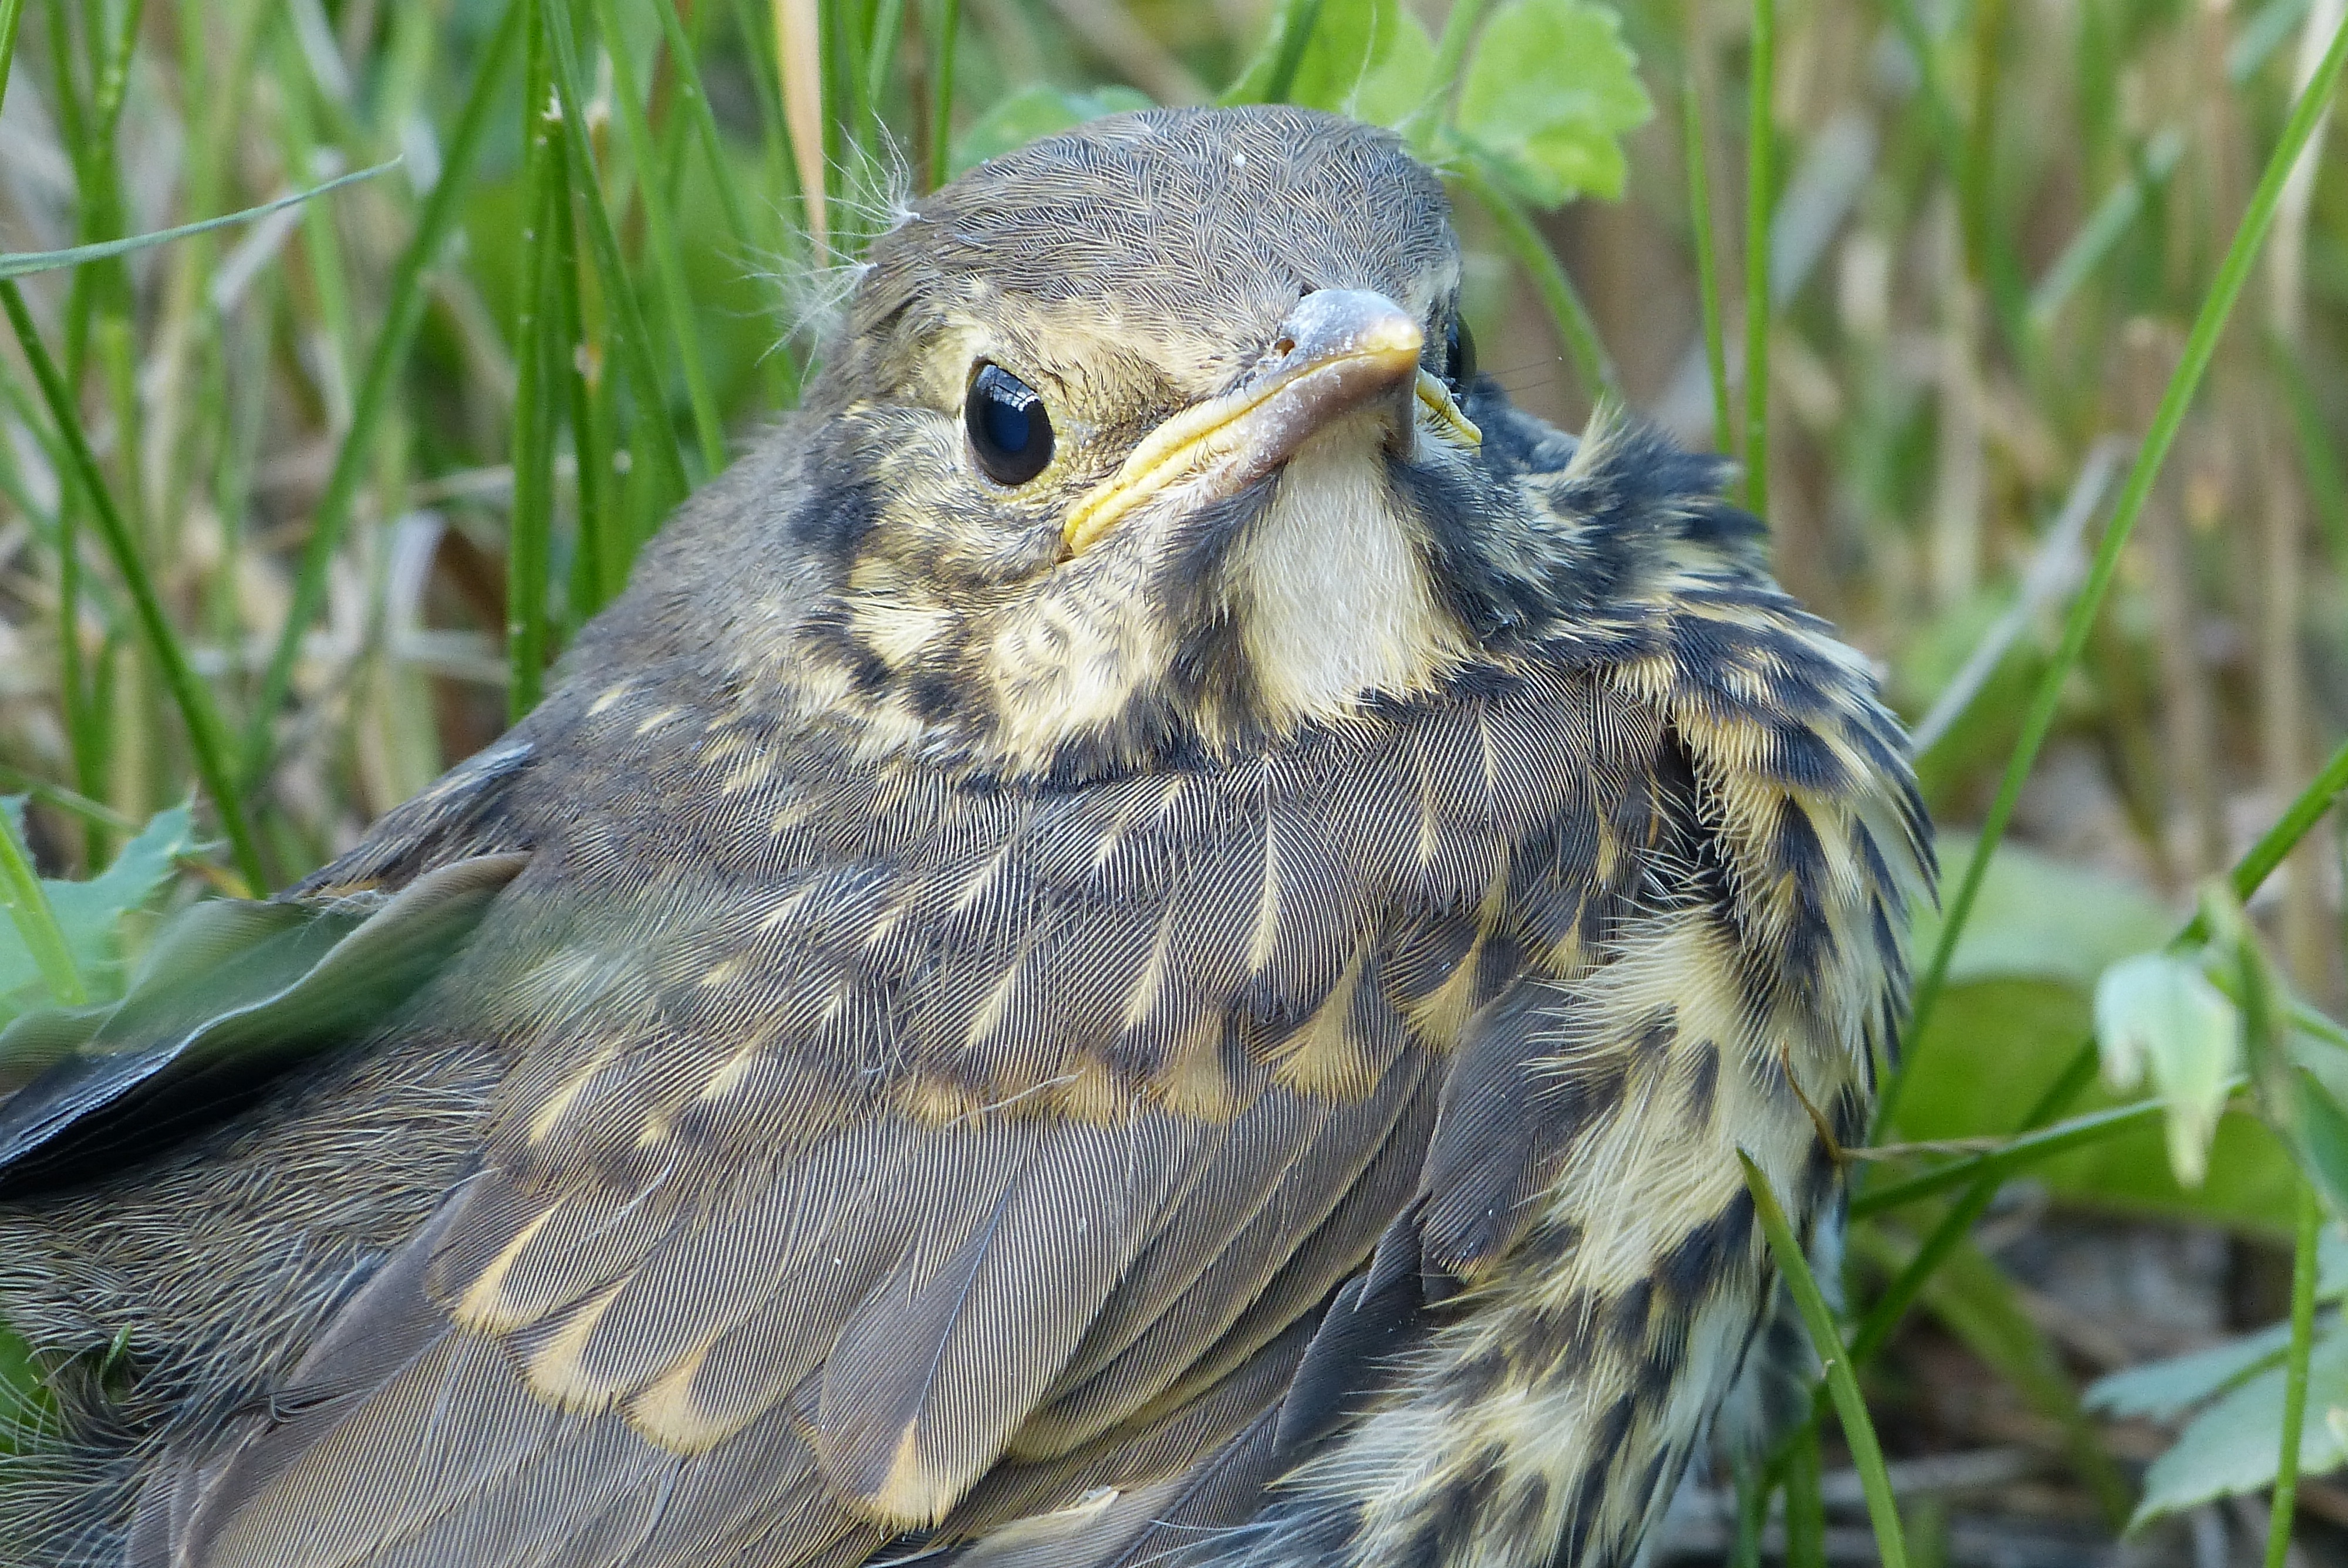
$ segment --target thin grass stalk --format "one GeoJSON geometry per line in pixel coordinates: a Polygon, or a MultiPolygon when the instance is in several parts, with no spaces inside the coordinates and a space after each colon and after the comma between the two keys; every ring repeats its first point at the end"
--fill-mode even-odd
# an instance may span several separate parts
{"type": "Polygon", "coordinates": [[[0,0],[0,108],[5,108],[7,87],[22,16],[24,0],[0,0]]]}
{"type": "MultiPolygon", "coordinates": [[[[653,258],[654,277],[669,323],[705,475],[716,476],[727,463],[723,421],[704,365],[690,290],[678,246],[669,196],[655,176],[658,166],[655,144],[636,87],[635,71],[622,40],[613,0],[594,0],[594,11],[602,33],[613,74],[613,92],[631,159],[638,170],[636,184],[645,223],[644,233],[653,258]]],[[[656,0],[664,8],[668,0],[656,0]]]]}
{"type": "Polygon", "coordinates": [[[2065,683],[2080,656],[2129,539],[2275,212],[2288,173],[2328,106],[2344,57],[2348,57],[2348,25],[2337,31],[2314,77],[2295,104],[2283,135],[2270,159],[2191,329],[2180,364],[2170,378],[2084,584],[2070,610],[2061,643],[2036,691],[1975,848],[1949,904],[1941,934],[1917,989],[1906,1036],[1912,1044],[1909,1062],[1886,1086],[1877,1124],[1888,1124],[1913,1068],[1913,1051],[1938,1001],[1956,943],[1971,914],[1991,856],[2006,830],[2022,786],[2052,724],[2065,683]]]}
{"type": "Polygon", "coordinates": [[[1587,307],[1565,271],[1522,206],[1470,160],[1464,160],[1454,172],[1461,184],[1491,216],[1504,246],[1543,300],[1583,388],[1593,400],[1622,401],[1620,378],[1587,307]]]}
{"type": "Polygon", "coordinates": [[[553,85],[561,106],[561,122],[571,175],[585,218],[591,254],[620,346],[623,370],[634,394],[636,415],[631,454],[646,474],[652,509],[664,510],[690,490],[677,439],[662,391],[664,384],[640,305],[631,284],[585,128],[585,99],[572,26],[566,4],[552,4],[545,11],[553,85]]]}
{"type": "MultiPolygon", "coordinates": [[[[698,70],[692,38],[686,34],[675,0],[654,0],[654,10],[661,18],[680,97],[704,154],[713,185],[731,234],[747,253],[757,245],[757,236],[730,164],[698,70]]],[[[695,19],[706,15],[705,5],[695,19]]]]}
{"type": "Polygon", "coordinates": [[[2284,1400],[2277,1475],[2272,1492],[2264,1568],[2284,1568],[2290,1553],[2308,1396],[2317,1276],[2317,1252],[2322,1208],[2313,1184],[2302,1174],[2297,1183],[2290,1345],[2286,1355],[2284,1400]]]}
{"type": "Polygon", "coordinates": [[[1833,1317],[1766,1173],[1742,1148],[1737,1153],[1763,1230],[1822,1363],[1826,1383],[1843,1428],[1844,1438],[1859,1477],[1883,1568],[1906,1568],[1907,1557],[1901,1524],[1880,1447],[1853,1372],[1851,1359],[1839,1337],[1833,1317]]]}
{"type": "Polygon", "coordinates": [[[1770,1469],[1756,1460],[1739,1464],[1734,1479],[1736,1511],[1735,1531],[1728,1560],[1728,1568],[1762,1568],[1762,1544],[1776,1479],[1770,1469]]]}
{"type": "Polygon", "coordinates": [[[569,200],[562,136],[555,121],[569,110],[553,103],[547,15],[570,0],[525,0],[525,144],[522,201],[528,219],[521,236],[519,304],[515,331],[517,378],[511,431],[512,500],[508,528],[506,637],[508,722],[516,722],[535,707],[541,696],[549,641],[546,622],[553,502],[555,420],[552,406],[556,334],[561,321],[555,229],[564,219],[569,200]]]}
{"type": "Polygon", "coordinates": [[[2061,1153],[2159,1118],[2164,1104],[2157,1099],[2144,1099],[2084,1114],[2054,1125],[2018,1134],[2001,1146],[1892,1184],[1853,1194],[1849,1212],[1854,1218],[1892,1208],[1942,1192],[1978,1175],[2002,1175],[2061,1153]]]}
{"type": "Polygon", "coordinates": [[[70,949],[9,811],[0,808],[0,898],[54,1001],[63,1007],[83,1007],[89,1001],[88,994],[72,960],[70,949]]]}
{"type": "Polygon", "coordinates": [[[863,97],[869,112],[877,123],[881,113],[883,97],[893,71],[901,45],[904,17],[904,0],[880,0],[872,22],[870,47],[864,64],[863,97]]]}
{"type": "Polygon", "coordinates": [[[1436,85],[1434,92],[1399,124],[1399,132],[1415,146],[1427,148],[1439,129],[1447,124],[1459,86],[1464,63],[1486,7],[1486,0],[1454,0],[1447,11],[1442,30],[1437,39],[1430,78],[1436,85]]]}
{"type": "Polygon", "coordinates": [[[240,874],[256,889],[266,886],[255,845],[245,821],[230,767],[226,743],[208,692],[194,673],[164,610],[154,584],[124,518],[116,506],[74,412],[70,392],[38,334],[17,283],[0,279],[0,300],[71,459],[70,470],[99,522],[105,542],[131,600],[148,652],[160,669],[183,721],[201,778],[231,843],[240,874]]]}
{"type": "Polygon", "coordinates": [[[1784,1487],[1787,1501],[1785,1521],[1785,1560],[1788,1568],[1826,1568],[1826,1516],[1823,1494],[1823,1465],[1817,1426],[1806,1422],[1795,1438],[1785,1466],[1784,1487]]]}
{"type": "Polygon", "coordinates": [[[1285,9],[1280,51],[1265,89],[1264,100],[1271,103],[1286,102],[1323,8],[1323,0],[1289,0],[1285,9]]]}
{"type": "Polygon", "coordinates": [[[1715,450],[1725,456],[1735,456],[1735,433],[1727,374],[1723,319],[1707,167],[1707,138],[1691,39],[1691,56],[1683,77],[1683,138],[1686,160],[1692,231],[1697,272],[1705,358],[1713,404],[1715,450]]]}
{"type": "Polygon", "coordinates": [[[1766,516],[1770,309],[1769,281],[1774,174],[1774,110],[1775,0],[1753,0],[1748,118],[1747,211],[1745,241],[1746,299],[1745,385],[1746,415],[1742,456],[1745,472],[1745,505],[1756,515],[1766,516]]]}
{"type": "Polygon", "coordinates": [[[569,346],[559,368],[567,394],[567,413],[574,457],[575,523],[568,595],[567,631],[574,631],[613,596],[621,583],[625,547],[617,528],[610,446],[602,416],[604,365],[598,343],[591,342],[586,331],[573,206],[566,190],[551,217],[548,237],[552,248],[559,342],[569,346]]]}
{"type": "Polygon", "coordinates": [[[243,224],[386,172],[399,166],[401,159],[397,158],[331,179],[266,203],[185,224],[105,241],[46,251],[0,252],[0,278],[16,278],[129,254],[231,226],[243,224]]]}
{"type": "Polygon", "coordinates": [[[934,189],[946,182],[951,167],[951,148],[957,41],[961,10],[960,0],[940,0],[930,47],[933,62],[931,76],[929,166],[925,187],[934,189]]]}
{"type": "Polygon", "coordinates": [[[520,30],[523,0],[508,0],[501,20],[482,51],[469,95],[444,154],[439,179],[424,202],[416,231],[393,273],[388,305],[353,405],[353,415],[313,518],[286,614],[247,723],[240,757],[240,774],[248,789],[257,787],[271,764],[274,720],[290,690],[303,637],[324,603],[330,569],[348,523],[376,433],[390,411],[395,383],[428,302],[424,283],[460,212],[461,199],[495,106],[495,95],[520,30]]]}

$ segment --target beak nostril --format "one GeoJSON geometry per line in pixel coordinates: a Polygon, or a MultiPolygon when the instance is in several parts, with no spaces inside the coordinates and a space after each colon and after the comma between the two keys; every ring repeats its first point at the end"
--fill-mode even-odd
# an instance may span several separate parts
{"type": "Polygon", "coordinates": [[[1283,357],[1292,353],[1296,347],[1294,340],[1291,337],[1284,335],[1278,339],[1271,345],[1272,351],[1274,354],[1283,357]]]}

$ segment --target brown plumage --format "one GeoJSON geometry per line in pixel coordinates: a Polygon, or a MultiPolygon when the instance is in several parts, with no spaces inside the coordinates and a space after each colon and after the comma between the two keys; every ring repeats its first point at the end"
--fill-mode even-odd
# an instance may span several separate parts
{"type": "Polygon", "coordinates": [[[1751,1151],[1823,1239],[1841,1191],[1804,1100],[1857,1137],[1901,993],[1904,907],[1931,880],[1923,816],[1864,664],[1767,579],[1756,525],[1716,498],[1717,467],[1620,423],[1570,439],[1515,412],[1457,354],[1457,257],[1439,186],[1385,135],[1296,110],[1159,112],[1097,122],[973,172],[877,241],[808,405],[686,507],[576,647],[543,707],[279,902],[205,907],[113,1014],[18,1025],[0,1053],[42,1073],[0,1108],[0,1307],[57,1368],[66,1436],[0,1473],[0,1559],[182,1568],[824,1565],[925,1555],[980,1565],[1627,1563],[1738,1376],[1756,1372],[1773,1286],[1734,1153],[1751,1151]]]}

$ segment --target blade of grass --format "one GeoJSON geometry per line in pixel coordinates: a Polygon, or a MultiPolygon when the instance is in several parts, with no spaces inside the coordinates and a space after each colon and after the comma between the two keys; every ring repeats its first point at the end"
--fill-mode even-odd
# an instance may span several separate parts
{"type": "Polygon", "coordinates": [[[1316,26],[1323,0],[1290,0],[1283,11],[1281,49],[1265,88],[1264,102],[1282,103],[1287,101],[1306,49],[1316,26]]]}
{"type": "Polygon", "coordinates": [[[931,74],[930,135],[930,164],[925,185],[932,190],[945,183],[950,169],[957,40],[960,20],[960,0],[940,0],[931,46],[934,61],[931,74]]]}
{"type": "Polygon", "coordinates": [[[1897,1503],[1891,1492],[1883,1456],[1852,1369],[1852,1361],[1839,1337],[1833,1317],[1767,1175],[1746,1151],[1737,1152],[1756,1210],[1772,1251],[1823,1364],[1826,1384],[1842,1424],[1844,1438],[1859,1476],[1883,1568],[1906,1568],[1907,1558],[1897,1503]]]}
{"type": "Polygon", "coordinates": [[[2309,1383],[2317,1268],[2317,1249],[2322,1209],[2312,1184],[2302,1175],[2297,1184],[2290,1346],[2285,1361],[2285,1390],[2277,1475],[2272,1492],[2270,1524],[2264,1561],[2266,1568],[2284,1568],[2290,1552],[2309,1383]]]}
{"type": "Polygon", "coordinates": [[[1468,159],[1451,172],[1492,218],[1504,245],[1542,299],[1586,392],[1594,400],[1623,401],[1619,377],[1590,313],[1570,280],[1524,208],[1468,159]]]}
{"type": "Polygon", "coordinates": [[[2141,1122],[2157,1120],[2164,1108],[2159,1099],[2146,1099],[2078,1116],[2049,1127],[2020,1134],[1995,1150],[1964,1158],[1899,1183],[1852,1195],[1850,1215],[1855,1218],[1889,1209],[1947,1190],[1980,1174],[2003,1175],[2048,1157],[2119,1132],[2141,1122]]]}
{"type": "Polygon", "coordinates": [[[73,963],[70,950],[10,812],[0,808],[0,898],[55,1002],[69,1008],[87,1006],[89,997],[73,963]]]}
{"type": "Polygon", "coordinates": [[[1463,65],[1486,6],[1486,0],[1454,0],[1447,10],[1441,33],[1437,38],[1430,80],[1436,85],[1434,92],[1395,128],[1414,147],[1427,148],[1435,132],[1447,122],[1459,84],[1463,65]]]}
{"type": "Polygon", "coordinates": [[[1720,291],[1713,227],[1706,151],[1708,146],[1695,67],[1692,57],[1683,77],[1683,138],[1686,159],[1691,225],[1697,272],[1706,365],[1713,402],[1715,450],[1725,456],[1735,455],[1734,423],[1730,403],[1720,291]]]}
{"type": "Polygon", "coordinates": [[[2135,169],[2102,199],[2076,235],[2065,247],[2029,294],[2028,317],[2034,332],[2045,333],[2068,299],[2114,251],[2143,210],[2154,190],[2165,184],[2183,155],[2186,138],[2173,127],[2164,127],[2146,143],[2135,169]]]}
{"type": "Polygon", "coordinates": [[[569,194],[564,140],[557,122],[569,108],[557,108],[552,90],[547,13],[565,6],[569,0],[525,0],[525,147],[521,199],[528,220],[521,237],[519,300],[515,333],[517,378],[511,430],[512,503],[509,519],[506,624],[508,721],[516,723],[538,704],[548,651],[547,605],[554,484],[552,384],[561,317],[557,275],[556,228],[568,220],[569,194]]]}
{"type": "Polygon", "coordinates": [[[163,610],[160,599],[128,525],[107,487],[95,456],[82,432],[65,381],[41,340],[16,282],[0,279],[0,301],[71,459],[70,471],[99,522],[106,545],[132,602],[147,651],[160,669],[183,721],[198,772],[232,845],[240,874],[255,888],[267,886],[230,769],[226,743],[207,690],[197,678],[163,610]]]}
{"type": "Polygon", "coordinates": [[[736,242],[748,251],[757,246],[757,233],[751,222],[699,74],[693,44],[677,12],[675,0],[656,0],[653,7],[662,22],[678,90],[699,143],[727,226],[736,242]]]}
{"type": "Polygon", "coordinates": [[[286,614],[246,725],[239,774],[248,790],[258,786],[270,764],[274,720],[290,689],[303,636],[324,605],[330,570],[372,453],[374,439],[389,412],[395,383],[428,302],[425,282],[459,215],[462,196],[495,106],[495,95],[520,30],[522,0],[508,0],[501,20],[480,54],[470,89],[442,160],[438,179],[427,198],[416,231],[395,270],[386,310],[354,402],[352,421],[316,507],[286,614]]]}
{"type": "Polygon", "coordinates": [[[2181,362],[2170,378],[2080,592],[2074,600],[2059,647],[2034,695],[2016,743],[1975,847],[1948,907],[1941,935],[1917,989],[1906,1036],[1912,1044],[1910,1062],[1885,1088],[1877,1124],[1887,1123],[1913,1070],[1912,1043],[1921,1040],[1944,983],[1951,958],[1977,896],[1991,856],[2003,835],[2022,788],[2054,719],[2065,684],[2083,651],[2119,563],[2120,555],[2137,521],[2274,214],[2285,179],[2327,106],[2348,51],[2348,24],[2336,32],[2314,78],[2300,97],[2263,173],[2191,329],[2181,362]]]}
{"type": "Polygon", "coordinates": [[[1742,456],[1745,471],[1745,506],[1756,515],[1766,517],[1770,310],[1769,278],[1771,214],[1774,194],[1774,113],[1775,0],[1753,0],[1750,55],[1746,232],[1745,237],[1746,296],[1746,415],[1742,456]]]}
{"type": "Polygon", "coordinates": [[[1787,1568],[1826,1568],[1826,1511],[1822,1493],[1823,1466],[1817,1428],[1806,1423],[1789,1450],[1783,1478],[1786,1494],[1785,1538],[1787,1568]]]}
{"type": "Polygon", "coordinates": [[[586,131],[586,105],[573,31],[567,4],[553,4],[545,10],[553,85],[561,107],[561,122],[572,181],[585,218],[591,254],[616,332],[624,374],[634,394],[636,415],[631,456],[648,466],[657,507],[663,510],[685,496],[690,488],[650,337],[636,295],[632,288],[586,131]]]}
{"type": "Polygon", "coordinates": [[[21,21],[24,0],[0,0],[0,107],[5,107],[6,89],[21,21]]]}
{"type": "MultiPolygon", "coordinates": [[[[613,0],[594,0],[594,12],[603,37],[613,76],[613,93],[630,157],[638,170],[636,187],[644,219],[644,233],[686,392],[705,476],[716,476],[727,462],[723,422],[704,366],[695,319],[667,192],[653,175],[659,166],[653,135],[637,89],[636,74],[624,46],[613,0]]],[[[657,0],[656,8],[668,9],[667,0],[657,0]]]]}
{"type": "Polygon", "coordinates": [[[42,252],[0,252],[0,278],[15,278],[134,252],[202,233],[253,220],[392,170],[404,161],[398,157],[371,167],[345,174],[258,206],[183,225],[113,241],[42,252]]]}

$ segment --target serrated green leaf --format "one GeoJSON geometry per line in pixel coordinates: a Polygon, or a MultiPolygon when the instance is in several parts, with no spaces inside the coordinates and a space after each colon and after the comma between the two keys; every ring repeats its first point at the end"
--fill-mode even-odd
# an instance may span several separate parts
{"type": "Polygon", "coordinates": [[[2095,1006],[2096,1035],[2107,1084],[2123,1091],[2134,1089],[2148,1072],[2167,1108],[2168,1145],[2171,1165],[2181,1184],[2197,1188],[2207,1176],[2209,1148],[2233,1078],[2242,1068],[2241,1025],[2234,1007],[2191,959],[2165,952],[2152,952],[2122,960],[2107,968],[2097,983],[2095,1006]]]}
{"type": "MultiPolygon", "coordinates": [[[[43,879],[42,884],[74,965],[95,997],[111,997],[118,988],[121,958],[118,926],[123,914],[144,906],[173,876],[177,859],[197,847],[191,812],[184,804],[157,814],[100,876],[80,882],[43,879]]],[[[37,967],[12,927],[0,922],[0,1021],[14,1015],[38,978],[37,967]]],[[[20,820],[21,801],[5,803],[14,819],[20,820]]]]}
{"type": "Polygon", "coordinates": [[[1612,200],[1622,189],[1625,167],[1618,138],[1653,115],[1653,103],[1635,72],[1636,59],[1620,36],[1620,19],[1612,9],[1583,0],[1509,0],[1488,21],[1465,73],[1457,110],[1457,131],[1498,177],[1526,200],[1551,208],[1587,191],[1612,200]]]}
{"type": "MultiPolygon", "coordinates": [[[[2133,1531],[2160,1517],[2221,1497],[2257,1491],[2271,1484],[2277,1474],[2285,1377],[2279,1364],[2234,1387],[2186,1426],[2175,1444],[2147,1470],[2141,1501],[2129,1527],[2133,1531]]],[[[2314,1346],[2311,1361],[2307,1408],[2302,1430],[2301,1475],[2318,1475],[2341,1466],[2348,1453],[2330,1412],[2348,1409],[2348,1336],[2334,1324],[2333,1332],[2314,1346]]]]}
{"type": "MultiPolygon", "coordinates": [[[[1435,45],[1417,17],[1398,0],[1323,0],[1285,97],[1285,101],[1344,114],[1374,124],[1396,125],[1423,108],[1441,85],[1435,80],[1435,45]]],[[[1223,97],[1226,102],[1260,102],[1268,95],[1294,7],[1281,7],[1263,46],[1223,97]]]]}
{"type": "Polygon", "coordinates": [[[1041,84],[1003,98],[964,131],[953,145],[953,169],[958,174],[980,163],[1018,149],[1037,138],[1109,115],[1152,107],[1150,98],[1131,88],[1111,85],[1088,93],[1073,92],[1041,84]]]}

